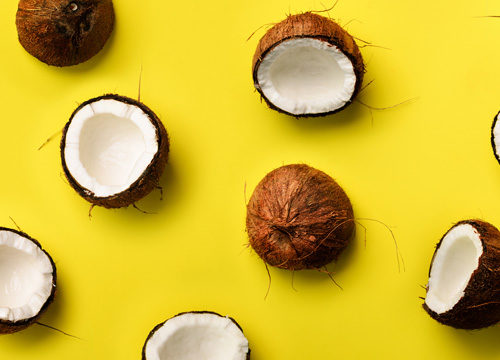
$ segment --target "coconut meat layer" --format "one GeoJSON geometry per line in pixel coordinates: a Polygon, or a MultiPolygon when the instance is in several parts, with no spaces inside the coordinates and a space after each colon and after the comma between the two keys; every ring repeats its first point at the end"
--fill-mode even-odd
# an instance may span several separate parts
{"type": "Polygon", "coordinates": [[[472,273],[478,268],[479,260],[483,252],[482,243],[478,232],[471,224],[461,224],[451,229],[445,236],[436,252],[431,268],[428,284],[428,290],[425,302],[430,309],[439,314],[443,313],[452,309],[464,295],[465,290],[470,280],[472,273]]]}
{"type": "Polygon", "coordinates": [[[248,342],[242,332],[234,322],[228,318],[208,313],[187,313],[168,320],[151,336],[146,345],[145,352],[146,360],[245,360],[248,352],[248,342]]]}
{"type": "Polygon", "coordinates": [[[4,230],[0,230],[0,320],[17,321],[31,318],[37,315],[52,293],[53,275],[53,269],[52,264],[48,256],[32,241],[14,232],[4,230]]]}
{"type": "Polygon", "coordinates": [[[98,197],[107,197],[121,192],[129,188],[141,175],[152,161],[158,149],[157,131],[147,114],[137,106],[112,99],[102,99],[85,105],[74,116],[67,131],[64,152],[66,167],[76,181],[83,187],[98,197]]]}
{"type": "Polygon", "coordinates": [[[324,113],[333,111],[342,107],[351,99],[355,89],[356,77],[352,63],[346,55],[336,46],[325,41],[313,38],[294,38],[282,42],[267,53],[261,62],[257,72],[257,79],[261,90],[266,98],[277,107],[287,112],[295,115],[324,113]]]}
{"type": "Polygon", "coordinates": [[[499,122],[500,113],[498,114],[496,118],[495,125],[493,129],[493,136],[494,150],[497,157],[498,158],[500,158],[500,120],[499,122]]]}

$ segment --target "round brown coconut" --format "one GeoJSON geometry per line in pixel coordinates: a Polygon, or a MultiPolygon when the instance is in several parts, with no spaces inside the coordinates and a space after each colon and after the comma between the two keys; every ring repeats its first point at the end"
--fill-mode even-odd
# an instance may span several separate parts
{"type": "Polygon", "coordinates": [[[361,89],[365,68],[361,53],[353,37],[339,25],[332,20],[323,16],[310,12],[299,14],[291,15],[271,28],[266,33],[260,40],[254,54],[252,66],[253,79],[255,88],[260,94],[270,108],[283,113],[297,117],[306,117],[323,116],[335,113],[342,110],[352,102],[361,89]],[[266,97],[259,83],[258,74],[259,68],[267,55],[280,44],[293,39],[303,39],[306,38],[319,40],[326,43],[328,47],[335,47],[348,58],[352,65],[356,79],[353,91],[350,98],[343,106],[326,112],[294,114],[287,111],[277,106],[266,97]]]}
{"type": "Polygon", "coordinates": [[[168,160],[169,148],[169,138],[166,129],[155,113],[148,107],[144,104],[132,98],[114,94],[107,94],[86,101],[76,108],[63,130],[60,148],[62,166],[69,183],[78,194],[89,202],[95,205],[107,208],[117,208],[126,207],[133,204],[147,195],[154,189],[159,187],[159,182],[168,160]],[[98,196],[92,191],[80,185],[68,168],[65,156],[66,139],[68,130],[76,114],[87,105],[106,99],[110,99],[137,107],[144,112],[155,129],[158,149],[154,156],[149,164],[139,177],[124,191],[108,196],[98,196]]]}
{"type": "MultiPolygon", "coordinates": [[[[192,315],[199,318],[207,315],[214,318],[219,319],[225,319],[229,320],[230,324],[235,325],[235,329],[239,336],[246,339],[244,336],[243,331],[241,327],[234,318],[227,316],[223,316],[215,312],[211,311],[190,311],[188,312],[183,312],[178,314],[155,326],[150,332],[147,337],[142,349],[142,360],[152,360],[147,357],[146,353],[148,344],[152,337],[166,324],[173,319],[185,317],[187,315],[192,315]]],[[[194,349],[203,349],[202,345],[191,342],[188,346],[194,349]]],[[[187,331],[190,325],[200,325],[200,321],[198,321],[194,324],[186,324],[188,326],[184,326],[184,336],[186,336],[187,331]]],[[[251,351],[248,347],[245,354],[243,356],[245,360],[250,360],[250,355],[251,351]]],[[[209,354],[205,354],[207,358],[213,358],[209,354]]],[[[206,324],[201,325],[207,329],[206,324]]],[[[228,327],[226,323],[225,331],[228,327]]],[[[179,340],[180,336],[176,338],[179,340]]]]}
{"type": "Polygon", "coordinates": [[[333,178],[321,171],[304,164],[294,164],[278,168],[266,175],[256,187],[247,206],[246,226],[251,246],[264,261],[270,265],[289,270],[317,269],[335,260],[348,244],[355,230],[353,210],[349,198],[333,178]]]}
{"type": "Polygon", "coordinates": [[[20,42],[27,52],[46,64],[60,67],[79,64],[91,58],[101,50],[108,39],[113,29],[115,19],[112,0],[20,0],[16,17],[16,25],[20,42]]]}
{"type": "Polygon", "coordinates": [[[438,313],[430,308],[428,304],[427,305],[430,289],[428,285],[427,290],[427,296],[423,306],[429,315],[442,324],[462,329],[477,329],[487,327],[495,324],[500,321],[500,233],[498,229],[489,223],[481,220],[465,220],[457,223],[444,235],[437,245],[430,265],[429,278],[435,264],[436,256],[442,245],[444,239],[452,230],[462,225],[471,225],[480,241],[480,248],[482,248],[482,253],[478,259],[478,265],[473,271],[460,299],[456,303],[450,310],[438,313]]]}
{"type": "MultiPolygon", "coordinates": [[[[29,318],[17,321],[11,321],[0,318],[0,334],[11,334],[25,329],[35,323],[53,302],[56,292],[56,282],[57,278],[56,267],[54,262],[50,255],[44,250],[39,242],[31,237],[27,234],[21,231],[3,227],[0,227],[0,232],[4,231],[14,233],[31,242],[38,248],[43,252],[50,262],[52,269],[52,283],[51,290],[50,294],[41,308],[36,315],[29,318]]],[[[2,305],[0,302],[0,306],[2,305]]]]}

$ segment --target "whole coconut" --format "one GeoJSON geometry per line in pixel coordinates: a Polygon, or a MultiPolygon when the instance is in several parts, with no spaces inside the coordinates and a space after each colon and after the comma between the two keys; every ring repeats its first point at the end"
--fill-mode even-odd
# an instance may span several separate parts
{"type": "Polygon", "coordinates": [[[110,36],[114,25],[114,13],[112,0],[20,0],[16,17],[16,24],[20,43],[30,54],[46,64],[57,66],[65,66],[76,65],[89,59],[100,51],[110,36]]]}
{"type": "Polygon", "coordinates": [[[289,270],[317,269],[336,259],[349,243],[354,231],[354,218],[351,203],[343,189],[328,174],[304,164],[294,164],[281,167],[270,172],[257,186],[247,206],[247,215],[246,224],[251,246],[264,261],[270,265],[289,270]]]}

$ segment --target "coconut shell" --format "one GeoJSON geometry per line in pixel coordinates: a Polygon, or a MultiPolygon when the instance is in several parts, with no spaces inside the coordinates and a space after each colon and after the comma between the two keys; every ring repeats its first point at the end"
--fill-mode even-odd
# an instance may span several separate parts
{"type": "Polygon", "coordinates": [[[256,187],[247,206],[246,226],[251,246],[264,261],[270,265],[289,270],[317,269],[335,260],[348,244],[354,232],[354,218],[353,211],[349,198],[340,186],[328,174],[304,164],[294,164],[281,167],[267,174],[256,187]]]}
{"type": "Polygon", "coordinates": [[[323,16],[310,12],[290,16],[284,20],[270,28],[259,42],[253,58],[252,69],[254,85],[257,90],[270,108],[279,112],[298,117],[306,117],[323,116],[335,113],[342,110],[352,102],[358,93],[361,87],[365,70],[362,55],[353,37],[339,25],[332,20],[323,16]],[[337,47],[344,55],[348,57],[353,65],[356,81],[355,88],[351,98],[344,106],[335,110],[329,112],[313,114],[301,114],[299,115],[291,114],[277,107],[267,99],[260,87],[257,76],[259,67],[267,53],[284,41],[294,38],[312,38],[324,41],[337,47]]]}
{"type": "MultiPolygon", "coordinates": [[[[176,315],[157,325],[151,330],[147,337],[142,349],[142,360],[147,360],[145,352],[146,352],[146,346],[151,337],[155,334],[157,330],[161,328],[167,321],[176,317],[186,314],[211,314],[216,315],[221,317],[225,317],[215,312],[211,311],[190,311],[188,312],[182,312],[176,315]]],[[[243,331],[241,327],[234,318],[231,317],[227,317],[230,320],[240,329],[243,334],[243,331]]],[[[247,355],[246,360],[250,360],[250,355],[251,351],[249,347],[247,355]]]]}
{"type": "MultiPolygon", "coordinates": [[[[494,155],[497,161],[500,163],[500,154],[498,154],[496,150],[496,146],[494,134],[494,130],[497,123],[498,119],[500,115],[500,111],[495,117],[491,128],[491,143],[493,150],[494,155]]],[[[500,142],[500,139],[498,139],[499,140],[500,142]]]]}
{"type": "MultiPolygon", "coordinates": [[[[479,234],[483,249],[483,253],[479,259],[479,266],[472,274],[463,296],[452,309],[446,312],[439,314],[433,311],[424,303],[423,306],[430,316],[442,324],[462,329],[477,329],[487,327],[495,324],[500,321],[500,233],[498,229],[492,225],[481,220],[465,220],[457,223],[454,227],[463,224],[468,224],[474,227],[479,234]]],[[[435,255],[446,235],[446,233],[437,245],[431,264],[430,268],[432,268],[435,255]]]]}
{"type": "Polygon", "coordinates": [[[31,241],[43,251],[46,255],[50,261],[53,269],[52,290],[50,295],[38,313],[38,314],[31,318],[25,319],[18,321],[12,321],[4,320],[0,319],[0,334],[9,334],[17,332],[25,329],[35,323],[53,302],[56,292],[56,282],[57,278],[56,267],[54,262],[50,255],[43,249],[40,243],[36,240],[32,238],[24,232],[8,228],[0,227],[0,231],[9,231],[17,234],[31,241]]]}
{"type": "Polygon", "coordinates": [[[159,181],[168,160],[169,148],[169,138],[166,130],[161,121],[153,111],[141,102],[130,98],[114,94],[108,94],[88,100],[81,104],[72,114],[64,128],[60,146],[61,159],[64,172],[69,183],[77,192],[83,198],[95,205],[107,208],[119,208],[128,206],[143,198],[153,190],[159,186],[159,181]],[[76,113],[86,105],[104,99],[111,99],[115,100],[139,107],[148,117],[151,122],[155,127],[158,144],[158,150],[153,159],[148,166],[135,182],[127,189],[119,193],[106,197],[98,197],[91,191],[81,186],[74,178],[69,171],[65,160],[64,151],[67,131],[76,113]]]}
{"type": "Polygon", "coordinates": [[[26,51],[41,61],[47,64],[61,67],[79,64],[91,58],[101,50],[111,34],[115,18],[112,0],[20,0],[16,17],[16,23],[19,41],[26,51]]]}

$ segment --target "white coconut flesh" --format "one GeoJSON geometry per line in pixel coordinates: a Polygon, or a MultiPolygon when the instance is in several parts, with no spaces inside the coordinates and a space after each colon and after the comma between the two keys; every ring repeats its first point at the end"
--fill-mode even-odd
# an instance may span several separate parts
{"type": "Polygon", "coordinates": [[[433,261],[428,282],[428,290],[425,302],[430,309],[439,314],[443,313],[452,309],[464,295],[467,286],[471,278],[472,273],[478,268],[480,258],[483,252],[483,248],[479,233],[472,225],[466,224],[461,224],[451,229],[444,237],[439,248],[438,248],[433,261]]]}
{"type": "Polygon", "coordinates": [[[64,149],[64,156],[67,169],[81,187],[90,191],[97,197],[108,197],[128,189],[142,174],[151,162],[158,150],[157,131],[147,114],[137,106],[112,99],[103,99],[90,103],[81,108],[74,116],[67,131],[64,149]]]}
{"type": "Polygon", "coordinates": [[[495,124],[492,132],[494,147],[495,154],[498,160],[499,158],[500,160],[500,120],[499,122],[500,113],[498,114],[496,118],[495,124]]]}
{"type": "Polygon", "coordinates": [[[295,115],[327,113],[343,107],[352,97],[355,90],[356,78],[352,62],[339,48],[325,41],[313,38],[294,38],[282,42],[266,54],[262,60],[257,72],[258,83],[265,97],[278,108],[295,115]]]}
{"type": "Polygon", "coordinates": [[[31,318],[37,315],[52,293],[53,279],[53,269],[52,264],[48,256],[32,241],[14,232],[4,230],[0,230],[0,319],[14,322],[31,318]]]}
{"type": "Polygon", "coordinates": [[[208,313],[187,313],[175,317],[165,322],[148,340],[145,350],[145,356],[147,360],[245,360],[248,352],[248,342],[241,330],[231,319],[208,313]]]}

